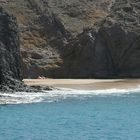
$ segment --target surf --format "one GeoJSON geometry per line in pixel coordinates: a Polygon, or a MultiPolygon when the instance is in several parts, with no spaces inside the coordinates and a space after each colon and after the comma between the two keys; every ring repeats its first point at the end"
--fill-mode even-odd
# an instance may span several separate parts
{"type": "Polygon", "coordinates": [[[113,96],[120,96],[135,95],[139,95],[140,91],[140,86],[139,88],[133,89],[118,89],[112,88],[114,89],[98,90],[78,90],[63,88],[56,89],[51,91],[46,91],[35,93],[29,92],[24,92],[6,93],[0,93],[0,104],[27,104],[32,103],[45,102],[49,103],[51,102],[55,102],[68,99],[84,99],[93,97],[94,98],[96,96],[100,97],[113,96]]]}

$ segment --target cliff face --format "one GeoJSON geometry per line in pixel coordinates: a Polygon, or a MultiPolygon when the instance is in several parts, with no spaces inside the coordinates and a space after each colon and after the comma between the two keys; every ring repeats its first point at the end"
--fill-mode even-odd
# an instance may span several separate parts
{"type": "Polygon", "coordinates": [[[2,0],[1,5],[17,17],[20,28],[20,32],[22,48],[23,64],[23,71],[24,77],[36,78],[40,75],[57,78],[110,78],[133,77],[140,77],[140,28],[140,3],[136,0],[105,0],[101,1],[97,0],[36,0],[2,0]]]}
{"type": "Polygon", "coordinates": [[[20,80],[21,82],[21,62],[20,47],[19,40],[18,29],[17,25],[16,20],[13,16],[8,15],[6,12],[5,13],[1,7],[0,9],[0,89],[7,90],[11,88],[12,89],[16,88],[21,85],[20,80]]]}
{"type": "Polygon", "coordinates": [[[95,25],[91,28],[87,28],[82,34],[78,35],[76,39],[68,45],[69,50],[65,49],[66,53],[64,53],[65,59],[65,65],[67,65],[63,67],[70,69],[68,75],[73,76],[71,75],[75,75],[79,78],[82,75],[85,79],[86,77],[105,78],[111,78],[134,77],[140,77],[140,51],[139,53],[140,45],[140,7],[140,3],[135,1],[118,1],[116,0],[110,8],[109,14],[99,23],[95,25]],[[76,60],[69,65],[70,60],[76,60]]]}

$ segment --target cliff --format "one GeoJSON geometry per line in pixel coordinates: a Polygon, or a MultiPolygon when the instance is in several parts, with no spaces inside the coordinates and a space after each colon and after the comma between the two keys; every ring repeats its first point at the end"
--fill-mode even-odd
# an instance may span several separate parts
{"type": "Polygon", "coordinates": [[[0,8],[0,91],[5,93],[8,92],[22,91],[31,92],[35,92],[42,91],[42,89],[49,90],[51,90],[51,88],[47,87],[31,87],[24,85],[24,83],[22,81],[22,68],[21,63],[22,65],[22,60],[20,48],[19,31],[19,30],[16,19],[15,17],[9,14],[1,7],[0,8]]]}
{"type": "Polygon", "coordinates": [[[21,88],[22,84],[21,79],[22,81],[21,74],[21,61],[19,37],[18,32],[18,28],[17,23],[15,17],[11,16],[5,12],[4,11],[1,7],[0,10],[0,90],[8,90],[8,91],[21,88]]]}
{"type": "Polygon", "coordinates": [[[0,3],[6,10],[16,16],[20,28],[21,48],[23,60],[22,68],[24,77],[27,78],[36,78],[41,75],[56,78],[118,78],[131,77],[135,78],[140,77],[140,13],[140,2],[136,0],[105,0],[101,1],[95,0],[48,0],[4,0],[0,3]]]}

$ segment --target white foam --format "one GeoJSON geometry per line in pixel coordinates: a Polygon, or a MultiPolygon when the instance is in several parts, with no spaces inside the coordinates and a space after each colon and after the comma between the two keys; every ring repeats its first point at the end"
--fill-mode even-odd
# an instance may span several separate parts
{"type": "Polygon", "coordinates": [[[47,91],[35,93],[18,92],[14,93],[0,93],[0,104],[16,104],[29,103],[46,102],[52,102],[60,100],[62,100],[70,98],[83,98],[83,99],[87,97],[102,96],[119,96],[137,93],[140,93],[140,86],[139,88],[133,89],[116,89],[98,90],[77,90],[62,88],[57,90],[47,91]]]}

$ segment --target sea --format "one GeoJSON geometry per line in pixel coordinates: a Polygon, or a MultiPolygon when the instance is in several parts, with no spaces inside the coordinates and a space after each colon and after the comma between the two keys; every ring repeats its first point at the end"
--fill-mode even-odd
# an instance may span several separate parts
{"type": "Polygon", "coordinates": [[[135,89],[122,89],[120,90],[116,89],[100,90],[86,91],[82,90],[62,89],[58,89],[51,91],[45,91],[41,93],[14,93],[9,94],[5,93],[0,93],[0,140],[140,140],[140,88],[135,89]]]}

